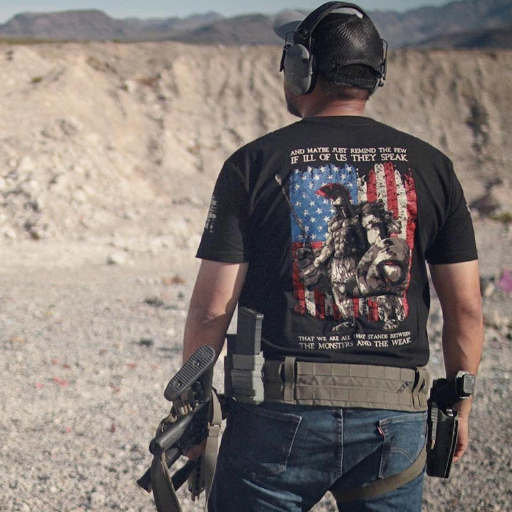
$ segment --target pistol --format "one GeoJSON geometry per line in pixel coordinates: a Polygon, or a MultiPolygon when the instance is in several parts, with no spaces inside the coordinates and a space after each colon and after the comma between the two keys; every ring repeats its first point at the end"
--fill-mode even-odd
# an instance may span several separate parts
{"type": "Polygon", "coordinates": [[[455,404],[473,395],[475,387],[475,376],[461,371],[450,379],[438,379],[433,381],[428,404],[428,429],[427,452],[427,475],[435,477],[448,478],[449,476],[457,442],[458,430],[458,420],[457,413],[454,408],[455,404]]]}

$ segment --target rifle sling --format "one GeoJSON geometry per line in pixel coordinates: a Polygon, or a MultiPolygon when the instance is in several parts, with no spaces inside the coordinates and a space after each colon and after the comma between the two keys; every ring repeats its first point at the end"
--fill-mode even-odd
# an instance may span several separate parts
{"type": "Polygon", "coordinates": [[[424,469],[426,460],[426,446],[416,460],[409,468],[399,473],[386,478],[376,480],[363,487],[346,492],[341,492],[331,489],[332,494],[338,503],[365,500],[377,497],[392,491],[408,483],[420,475],[424,469]]]}
{"type": "MultiPolygon", "coordinates": [[[[173,483],[173,478],[170,473],[165,454],[154,457],[150,470],[151,474],[151,484],[153,492],[155,504],[158,512],[182,512],[173,483]]],[[[217,458],[218,444],[220,434],[222,419],[222,412],[219,399],[215,391],[212,391],[209,407],[209,414],[208,433],[204,455],[202,457],[203,461],[203,474],[207,507],[208,499],[215,471],[217,458]]],[[[181,483],[183,479],[181,473],[178,479],[181,483]]],[[[193,464],[186,463],[191,469],[193,464]]],[[[178,469],[176,476],[181,472],[178,469]]]]}
{"type": "Polygon", "coordinates": [[[164,453],[159,456],[154,456],[151,468],[151,483],[156,507],[158,512],[183,512],[176,495],[172,480],[166,460],[165,453],[164,453]]]}
{"type": "Polygon", "coordinates": [[[209,417],[211,418],[209,422],[208,434],[204,456],[204,475],[206,502],[207,504],[215,472],[217,460],[218,448],[222,422],[222,411],[220,402],[215,391],[212,391],[212,396],[210,402],[210,406],[209,417]]]}

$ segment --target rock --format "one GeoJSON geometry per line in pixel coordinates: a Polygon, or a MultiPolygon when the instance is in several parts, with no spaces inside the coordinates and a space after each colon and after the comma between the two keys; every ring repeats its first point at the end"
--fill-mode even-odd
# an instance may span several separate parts
{"type": "Polygon", "coordinates": [[[21,160],[18,166],[18,171],[22,173],[27,173],[32,171],[35,170],[36,166],[35,162],[34,162],[30,156],[24,156],[21,160]]]}
{"type": "Polygon", "coordinates": [[[71,137],[78,134],[83,129],[83,125],[74,117],[69,117],[59,120],[59,125],[61,130],[64,135],[71,137]]]}
{"type": "Polygon", "coordinates": [[[37,197],[32,203],[34,208],[36,212],[40,213],[43,210],[44,206],[44,202],[41,197],[37,197]]]}
{"type": "Polygon", "coordinates": [[[94,491],[90,496],[91,506],[93,509],[100,506],[104,505],[104,504],[106,500],[106,496],[102,493],[98,491],[94,491]]]}
{"type": "Polygon", "coordinates": [[[494,327],[498,329],[507,328],[511,325],[508,317],[499,313],[497,310],[492,312],[484,315],[484,324],[487,326],[494,327]]]}
{"type": "Polygon", "coordinates": [[[487,185],[485,193],[469,204],[471,209],[477,211],[481,216],[490,217],[494,219],[505,223],[510,217],[510,213],[512,206],[510,196],[510,185],[499,180],[487,185]]]}
{"type": "Polygon", "coordinates": [[[11,343],[22,345],[26,344],[27,340],[22,336],[12,336],[8,341],[11,343]]]}
{"type": "Polygon", "coordinates": [[[78,204],[83,204],[87,202],[87,197],[83,190],[79,189],[77,189],[76,191],[75,189],[73,196],[73,200],[78,204]]]}
{"type": "Polygon", "coordinates": [[[3,232],[4,237],[9,239],[14,240],[18,238],[15,230],[9,227],[7,227],[3,229],[2,234],[3,232]]]}
{"type": "Polygon", "coordinates": [[[165,304],[163,300],[160,298],[155,296],[153,297],[147,297],[144,301],[145,304],[158,308],[163,307],[165,304]]]}
{"type": "Polygon", "coordinates": [[[480,281],[480,288],[482,296],[486,298],[491,297],[495,289],[495,285],[494,278],[493,276],[489,277],[487,276],[481,276],[480,281]]]}
{"type": "Polygon", "coordinates": [[[511,201],[511,197],[510,184],[506,183],[499,183],[492,188],[491,192],[494,199],[500,208],[504,208],[508,210],[512,206],[511,201]]]}
{"type": "Polygon", "coordinates": [[[512,272],[509,270],[503,270],[501,277],[496,286],[501,290],[506,292],[508,293],[512,293],[512,272]]]}
{"type": "Polygon", "coordinates": [[[166,285],[167,286],[180,285],[185,284],[185,281],[182,277],[178,275],[173,275],[175,276],[167,276],[162,278],[161,280],[162,284],[166,285]]]}
{"type": "Polygon", "coordinates": [[[125,80],[121,86],[121,89],[125,91],[125,92],[132,93],[136,91],[137,85],[133,80],[125,80]]]}
{"type": "Polygon", "coordinates": [[[139,342],[139,345],[144,346],[149,348],[150,347],[154,346],[154,340],[150,338],[141,338],[139,342]]]}
{"type": "Polygon", "coordinates": [[[107,258],[107,263],[110,265],[122,265],[126,263],[127,262],[127,258],[125,254],[121,252],[114,252],[110,254],[109,254],[107,258]]]}
{"type": "Polygon", "coordinates": [[[40,240],[43,238],[43,234],[41,230],[36,227],[34,227],[29,230],[30,235],[33,240],[40,240]]]}

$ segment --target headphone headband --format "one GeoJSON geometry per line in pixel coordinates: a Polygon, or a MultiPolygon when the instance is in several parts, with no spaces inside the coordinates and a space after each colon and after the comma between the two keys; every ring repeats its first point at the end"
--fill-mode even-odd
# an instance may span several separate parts
{"type": "Polygon", "coordinates": [[[355,4],[343,2],[327,2],[310,13],[301,23],[297,28],[294,34],[294,43],[304,45],[309,51],[311,48],[311,41],[313,32],[320,22],[332,12],[341,8],[349,8],[357,11],[364,16],[368,17],[365,11],[355,4]]]}

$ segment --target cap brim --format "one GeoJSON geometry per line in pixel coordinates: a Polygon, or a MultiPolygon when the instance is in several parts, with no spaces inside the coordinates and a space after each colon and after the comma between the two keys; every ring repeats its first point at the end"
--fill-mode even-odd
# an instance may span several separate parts
{"type": "MultiPolygon", "coordinates": [[[[304,14],[297,11],[288,10],[281,13],[275,18],[273,26],[274,31],[281,39],[285,40],[291,36],[306,17],[304,14]]],[[[363,17],[362,13],[350,7],[346,7],[344,8],[339,8],[332,11],[332,13],[355,15],[361,18],[363,17]]]]}
{"type": "Polygon", "coordinates": [[[297,11],[284,11],[275,18],[273,26],[274,31],[281,39],[286,40],[289,35],[294,33],[297,28],[307,16],[297,11]]]}

